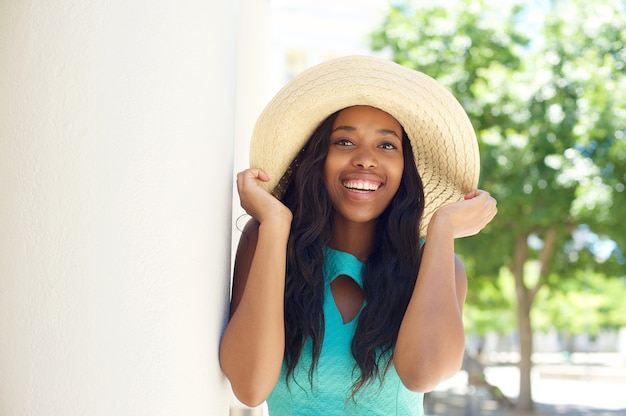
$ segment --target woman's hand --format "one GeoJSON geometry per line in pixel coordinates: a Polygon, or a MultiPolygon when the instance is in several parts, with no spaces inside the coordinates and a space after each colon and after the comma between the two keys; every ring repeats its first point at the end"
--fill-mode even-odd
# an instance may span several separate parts
{"type": "Polygon", "coordinates": [[[261,169],[256,168],[254,169],[247,169],[237,174],[237,187],[241,205],[244,210],[261,224],[268,219],[283,219],[291,223],[292,215],[290,210],[280,201],[260,186],[258,181],[265,182],[269,181],[268,175],[261,169]]]}
{"type": "Polygon", "coordinates": [[[453,228],[454,238],[458,238],[475,235],[483,229],[495,216],[497,212],[497,202],[489,193],[483,190],[475,190],[464,196],[464,200],[448,204],[441,207],[434,214],[429,227],[434,226],[435,223],[446,223],[453,228]]]}

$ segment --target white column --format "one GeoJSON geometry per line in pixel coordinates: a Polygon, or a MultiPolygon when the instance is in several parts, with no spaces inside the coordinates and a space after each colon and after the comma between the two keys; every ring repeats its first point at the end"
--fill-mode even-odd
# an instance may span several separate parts
{"type": "Polygon", "coordinates": [[[218,341],[225,319],[230,268],[232,180],[238,4],[232,1],[93,0],[89,1],[0,1],[0,255],[0,415],[227,415],[230,394],[217,360],[218,341]]]}
{"type": "MultiPolygon", "coordinates": [[[[235,129],[235,147],[234,170],[238,172],[249,167],[249,145],[254,123],[264,107],[271,98],[270,81],[270,65],[269,42],[270,20],[270,5],[268,0],[242,0],[239,12],[237,92],[236,98],[237,106],[235,129]]],[[[249,218],[241,207],[239,198],[236,189],[233,195],[233,216],[232,261],[241,235],[241,230],[249,218]]],[[[261,406],[254,409],[249,409],[238,401],[233,393],[231,397],[231,415],[262,415],[266,406],[261,406]]]]}

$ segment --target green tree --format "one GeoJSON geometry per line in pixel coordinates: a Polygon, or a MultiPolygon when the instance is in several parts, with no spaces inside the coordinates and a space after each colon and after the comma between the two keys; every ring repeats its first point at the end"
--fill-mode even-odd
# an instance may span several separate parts
{"type": "MultiPolygon", "coordinates": [[[[395,61],[426,73],[444,83],[462,103],[475,126],[481,151],[481,187],[491,192],[498,200],[499,215],[479,236],[459,241],[457,247],[472,278],[469,303],[486,301],[479,294],[486,290],[497,295],[497,280],[505,266],[513,277],[517,304],[517,321],[520,338],[520,387],[519,408],[530,412],[534,407],[531,394],[532,338],[531,307],[541,288],[557,288],[579,269],[601,270],[612,275],[622,275],[624,258],[618,248],[598,263],[594,244],[579,246],[573,243],[573,235],[585,224],[593,234],[616,242],[618,247],[626,247],[626,222],[620,206],[626,201],[626,142],[625,136],[626,116],[626,17],[624,0],[599,0],[594,2],[553,0],[541,8],[517,5],[507,9],[501,4],[492,7],[485,1],[458,0],[452,7],[425,5],[416,2],[395,2],[379,28],[372,35],[373,50],[388,50],[395,61]]],[[[486,305],[503,305],[503,299],[486,305]]]]}
{"type": "Polygon", "coordinates": [[[582,269],[576,271],[570,279],[565,280],[561,288],[548,287],[539,293],[535,302],[537,307],[533,311],[533,317],[534,329],[545,331],[557,328],[561,334],[567,336],[583,334],[594,337],[604,330],[615,330],[626,326],[626,304],[624,300],[626,296],[626,286],[623,279],[608,278],[602,274],[588,270],[582,269]]]}

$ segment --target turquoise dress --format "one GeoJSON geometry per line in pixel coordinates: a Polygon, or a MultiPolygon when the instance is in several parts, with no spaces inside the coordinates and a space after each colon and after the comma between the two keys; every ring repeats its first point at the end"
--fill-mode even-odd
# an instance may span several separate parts
{"type": "Polygon", "coordinates": [[[268,398],[267,403],[270,416],[303,415],[340,415],[423,416],[423,393],[415,393],[405,388],[393,366],[388,371],[382,384],[377,379],[373,384],[365,386],[352,400],[350,396],[355,377],[353,370],[356,363],[351,352],[351,343],[359,316],[344,325],[341,315],[334,302],[329,284],[339,275],[349,275],[362,287],[362,263],[354,256],[348,253],[325,248],[324,280],[325,284],[323,310],[325,321],[325,334],[317,367],[313,377],[313,390],[308,378],[308,374],[311,362],[311,341],[307,341],[299,362],[294,372],[295,380],[291,378],[288,389],[286,382],[287,367],[284,363],[279,381],[268,398]]]}

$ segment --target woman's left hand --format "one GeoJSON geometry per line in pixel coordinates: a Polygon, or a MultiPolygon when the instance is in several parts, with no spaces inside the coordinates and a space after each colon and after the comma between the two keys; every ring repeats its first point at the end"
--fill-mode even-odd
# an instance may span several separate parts
{"type": "Polygon", "coordinates": [[[481,190],[475,190],[464,196],[464,200],[448,204],[441,207],[436,211],[430,223],[446,220],[453,228],[454,238],[458,238],[475,235],[479,232],[494,218],[497,213],[497,202],[487,191],[481,190]]]}

